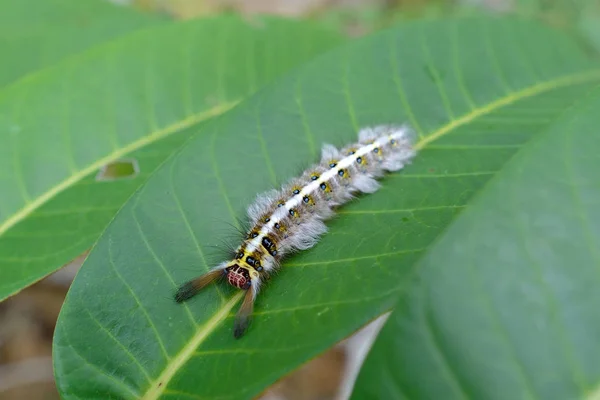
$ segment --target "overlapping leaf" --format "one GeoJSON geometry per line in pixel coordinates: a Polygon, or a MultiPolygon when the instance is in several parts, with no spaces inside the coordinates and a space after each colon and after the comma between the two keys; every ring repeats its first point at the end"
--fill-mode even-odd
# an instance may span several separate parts
{"type": "Polygon", "coordinates": [[[519,20],[473,19],[413,23],[359,40],[310,63],[201,129],[176,156],[167,161],[118,214],[94,249],[72,287],[60,318],[55,339],[55,365],[59,389],[65,398],[89,397],[154,398],[251,398],[275,380],[389,308],[409,284],[418,261],[463,208],[519,150],[600,79],[600,69],[567,37],[534,23],[519,20]],[[298,167],[316,160],[322,142],[341,144],[354,140],[357,130],[364,125],[408,121],[418,133],[420,155],[406,171],[387,177],[381,190],[341,209],[339,217],[330,223],[330,233],[313,249],[289,259],[258,299],[254,322],[246,336],[236,342],[230,333],[235,302],[241,297],[225,287],[211,287],[185,306],[174,303],[171,298],[177,284],[205,271],[219,257],[209,254],[255,195],[298,173],[298,167]]]}
{"type": "Polygon", "coordinates": [[[600,135],[598,131],[600,102],[600,89],[595,94],[570,111],[521,151],[495,178],[481,195],[445,233],[421,262],[415,285],[403,296],[372,350],[356,384],[354,399],[463,398],[508,399],[524,398],[563,399],[597,399],[600,393],[600,315],[599,272],[600,258],[600,186],[597,181],[600,168],[600,135]]]}
{"type": "Polygon", "coordinates": [[[6,88],[0,94],[0,188],[0,300],[53,271],[91,246],[118,209],[155,168],[189,137],[189,128],[228,109],[269,80],[322,50],[330,47],[342,40],[338,34],[311,24],[274,19],[245,21],[237,17],[222,17],[176,24],[141,31],[93,49],[6,88]],[[96,181],[97,172],[106,164],[121,158],[133,160],[140,172],[134,178],[117,181],[96,181]]]}

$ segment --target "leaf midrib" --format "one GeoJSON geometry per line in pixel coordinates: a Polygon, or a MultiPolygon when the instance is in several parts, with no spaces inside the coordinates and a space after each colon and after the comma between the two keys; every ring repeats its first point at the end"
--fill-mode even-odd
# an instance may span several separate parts
{"type": "Polygon", "coordinates": [[[173,124],[153,132],[121,148],[94,162],[53,186],[45,192],[23,207],[4,221],[0,226],[0,237],[8,230],[31,214],[47,202],[62,192],[105,165],[110,163],[130,153],[172,134],[183,130],[210,118],[220,115],[225,112],[234,107],[241,100],[236,100],[223,103],[212,108],[189,116],[173,124]]]}
{"type": "Polygon", "coordinates": [[[173,359],[166,367],[158,378],[152,383],[150,388],[141,398],[142,400],[157,399],[165,389],[171,379],[177,372],[180,366],[184,364],[192,357],[197,348],[220,323],[224,320],[235,305],[241,298],[244,292],[239,291],[217,311],[217,313],[202,326],[192,338],[173,359]]]}
{"type": "MultiPolygon", "coordinates": [[[[520,90],[508,93],[504,96],[484,106],[473,109],[459,118],[451,120],[418,142],[414,147],[418,150],[422,149],[432,142],[442,137],[454,129],[466,124],[483,115],[488,114],[500,108],[514,103],[523,99],[566,86],[584,83],[596,79],[600,80],[600,69],[594,69],[581,73],[568,75],[545,82],[538,83],[520,90]]],[[[163,371],[141,398],[145,400],[151,400],[158,399],[168,385],[169,381],[176,373],[193,355],[195,351],[226,317],[233,307],[239,300],[244,292],[240,292],[233,296],[224,306],[220,308],[214,316],[198,330],[172,361],[168,363],[163,371]]]]}
{"type": "Polygon", "coordinates": [[[459,118],[453,119],[417,143],[415,147],[419,150],[456,128],[469,122],[480,116],[490,113],[501,107],[509,105],[519,100],[561,87],[582,83],[596,79],[600,79],[600,69],[595,69],[582,73],[569,75],[545,82],[538,83],[532,86],[527,87],[521,90],[509,93],[505,96],[482,107],[476,108],[459,118]]]}

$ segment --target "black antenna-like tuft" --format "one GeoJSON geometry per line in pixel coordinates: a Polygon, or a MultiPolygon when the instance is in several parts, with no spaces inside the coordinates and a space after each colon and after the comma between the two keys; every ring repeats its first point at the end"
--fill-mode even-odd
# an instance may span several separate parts
{"type": "Polygon", "coordinates": [[[174,297],[176,302],[180,303],[189,299],[199,292],[194,284],[194,281],[189,281],[179,287],[174,297]]]}

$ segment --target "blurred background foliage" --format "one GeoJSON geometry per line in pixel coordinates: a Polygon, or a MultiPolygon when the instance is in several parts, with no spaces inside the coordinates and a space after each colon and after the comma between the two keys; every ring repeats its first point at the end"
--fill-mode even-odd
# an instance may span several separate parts
{"type": "Polygon", "coordinates": [[[313,18],[346,30],[350,34],[360,35],[374,30],[380,29],[404,19],[443,16],[470,13],[483,10],[503,14],[514,14],[539,19],[558,27],[566,29],[585,38],[596,50],[600,50],[600,0],[594,0],[112,0],[117,3],[127,4],[142,10],[165,13],[177,19],[195,18],[217,13],[233,12],[248,14],[274,14],[294,17],[313,18]]]}

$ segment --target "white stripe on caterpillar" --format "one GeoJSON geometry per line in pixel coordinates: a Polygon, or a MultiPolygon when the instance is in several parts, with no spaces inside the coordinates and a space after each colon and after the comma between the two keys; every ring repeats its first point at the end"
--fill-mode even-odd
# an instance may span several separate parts
{"type": "Polygon", "coordinates": [[[252,225],[247,237],[237,249],[232,260],[222,263],[208,273],[182,285],[174,298],[179,302],[189,299],[205,286],[221,277],[225,277],[232,286],[248,291],[237,316],[234,337],[240,338],[247,328],[254,301],[263,279],[278,266],[283,257],[293,251],[307,249],[315,245],[322,234],[328,230],[323,222],[332,216],[334,208],[350,200],[356,192],[373,193],[381,185],[375,180],[388,171],[395,171],[404,167],[414,157],[413,134],[407,126],[385,126],[362,129],[359,133],[359,141],[340,150],[331,145],[323,145],[321,162],[310,167],[302,175],[282,187],[257,196],[256,202],[248,208],[248,215],[252,225]]]}

